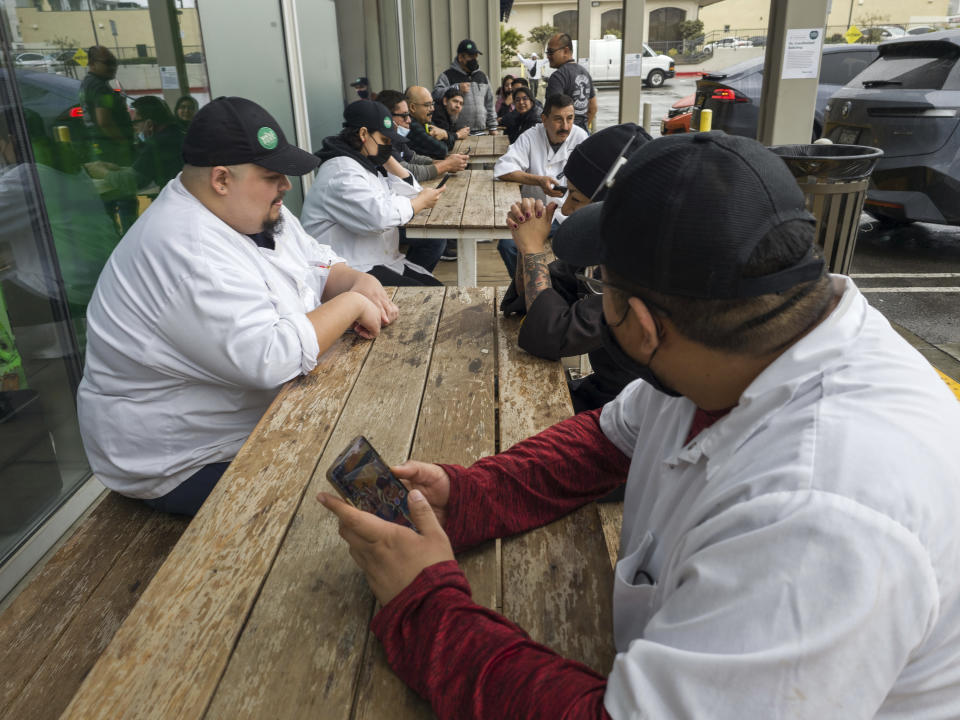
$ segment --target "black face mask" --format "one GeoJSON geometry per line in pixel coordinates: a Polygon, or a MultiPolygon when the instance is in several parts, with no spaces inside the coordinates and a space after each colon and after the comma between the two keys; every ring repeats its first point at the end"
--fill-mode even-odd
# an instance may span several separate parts
{"type": "Polygon", "coordinates": [[[656,390],[672,397],[679,397],[681,394],[663,383],[659,379],[648,365],[640,364],[632,358],[622,349],[605,318],[601,315],[601,339],[603,347],[616,365],[622,370],[637,378],[641,378],[649,384],[656,390]]]}
{"type": "Polygon", "coordinates": [[[357,90],[357,95],[362,99],[367,99],[369,96],[369,91],[367,90],[357,90]]]}
{"type": "Polygon", "coordinates": [[[471,59],[466,62],[465,66],[468,72],[472,73],[479,69],[479,62],[475,59],[471,59]]]}
{"type": "Polygon", "coordinates": [[[375,155],[369,156],[369,160],[376,166],[381,166],[389,160],[392,156],[392,146],[380,144],[373,140],[379,149],[375,155]]]}

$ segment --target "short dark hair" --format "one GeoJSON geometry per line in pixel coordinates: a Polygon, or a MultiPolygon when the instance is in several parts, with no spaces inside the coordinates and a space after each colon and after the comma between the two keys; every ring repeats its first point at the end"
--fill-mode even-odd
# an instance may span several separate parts
{"type": "Polygon", "coordinates": [[[550,95],[546,98],[542,114],[548,116],[553,109],[562,109],[567,107],[574,106],[574,99],[568,95],[560,93],[550,95]]]}
{"type": "Polygon", "coordinates": [[[339,136],[354,151],[359,152],[363,146],[363,142],[359,137],[359,128],[345,127],[340,131],[339,136]]]}
{"type": "Polygon", "coordinates": [[[564,32],[565,33],[559,33],[559,37],[562,44],[557,49],[568,48],[573,49],[572,44],[572,39],[570,35],[564,32]]]}
{"type": "Polygon", "coordinates": [[[116,59],[112,52],[107,47],[96,45],[91,47],[87,50],[88,62],[105,62],[112,58],[116,59]]]}
{"type": "Polygon", "coordinates": [[[184,95],[177,100],[175,104],[175,111],[178,111],[182,105],[187,104],[191,105],[196,112],[199,108],[199,104],[196,98],[190,95],[184,95]]]}
{"type": "Polygon", "coordinates": [[[383,90],[377,95],[377,101],[386,106],[389,111],[393,113],[400,102],[405,102],[406,98],[403,93],[396,90],[389,89],[383,90]]]}
{"type": "MultiPolygon", "coordinates": [[[[630,296],[637,296],[646,303],[653,314],[665,315],[682,335],[711,349],[746,355],[762,355],[782,349],[813,325],[826,309],[832,297],[830,279],[825,268],[819,278],[793,287],[783,292],[738,299],[705,299],[665,294],[639,287],[635,291],[614,289],[611,293],[615,306],[623,307],[630,296]]],[[[742,271],[743,277],[761,277],[795,265],[808,253],[814,238],[814,225],[805,220],[794,220],[778,225],[768,232],[755,247],[742,271]]],[[[605,267],[610,283],[626,288],[632,288],[630,280],[605,267]]]]}
{"type": "Polygon", "coordinates": [[[516,98],[518,93],[525,95],[532,103],[533,99],[530,89],[526,87],[520,87],[513,91],[514,102],[516,102],[516,98]]]}
{"type": "Polygon", "coordinates": [[[136,98],[131,104],[134,110],[145,120],[150,120],[159,125],[166,125],[174,122],[174,117],[166,103],[160,97],[149,95],[136,98]]]}
{"type": "Polygon", "coordinates": [[[519,84],[525,87],[529,87],[529,82],[526,78],[518,77],[514,78],[512,84],[519,84]]]}
{"type": "Polygon", "coordinates": [[[456,96],[463,97],[463,94],[460,90],[458,86],[451,86],[444,92],[443,97],[444,100],[449,100],[456,96]]]}

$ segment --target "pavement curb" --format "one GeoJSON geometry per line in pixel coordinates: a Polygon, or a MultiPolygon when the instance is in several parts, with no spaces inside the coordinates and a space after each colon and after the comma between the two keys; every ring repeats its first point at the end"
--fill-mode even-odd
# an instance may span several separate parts
{"type": "Polygon", "coordinates": [[[912,346],[924,356],[937,371],[960,402],[960,362],[950,354],[940,349],[901,326],[895,323],[891,323],[892,327],[912,346]]]}

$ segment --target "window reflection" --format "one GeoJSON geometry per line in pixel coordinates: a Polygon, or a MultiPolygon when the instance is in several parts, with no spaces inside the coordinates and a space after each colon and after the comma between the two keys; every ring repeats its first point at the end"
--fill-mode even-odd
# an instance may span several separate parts
{"type": "Polygon", "coordinates": [[[181,166],[180,150],[189,120],[209,98],[198,20],[193,0],[139,0],[127,3],[99,0],[0,0],[0,185],[0,563],[90,475],[77,429],[74,397],[81,373],[86,331],[86,310],[103,266],[122,237],[181,166]],[[156,17],[169,24],[155,27],[156,17]]]}

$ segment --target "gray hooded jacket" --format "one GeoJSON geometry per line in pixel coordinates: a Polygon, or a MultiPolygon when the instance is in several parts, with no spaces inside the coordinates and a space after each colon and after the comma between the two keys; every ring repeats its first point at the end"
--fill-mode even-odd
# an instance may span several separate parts
{"type": "Polygon", "coordinates": [[[458,122],[471,128],[471,131],[488,129],[492,130],[496,129],[497,125],[493,94],[488,80],[485,74],[479,69],[471,73],[464,72],[455,58],[448,69],[440,74],[436,82],[433,92],[434,101],[439,104],[444,94],[448,88],[463,82],[470,82],[470,90],[464,97],[464,106],[458,118],[458,122]]]}

